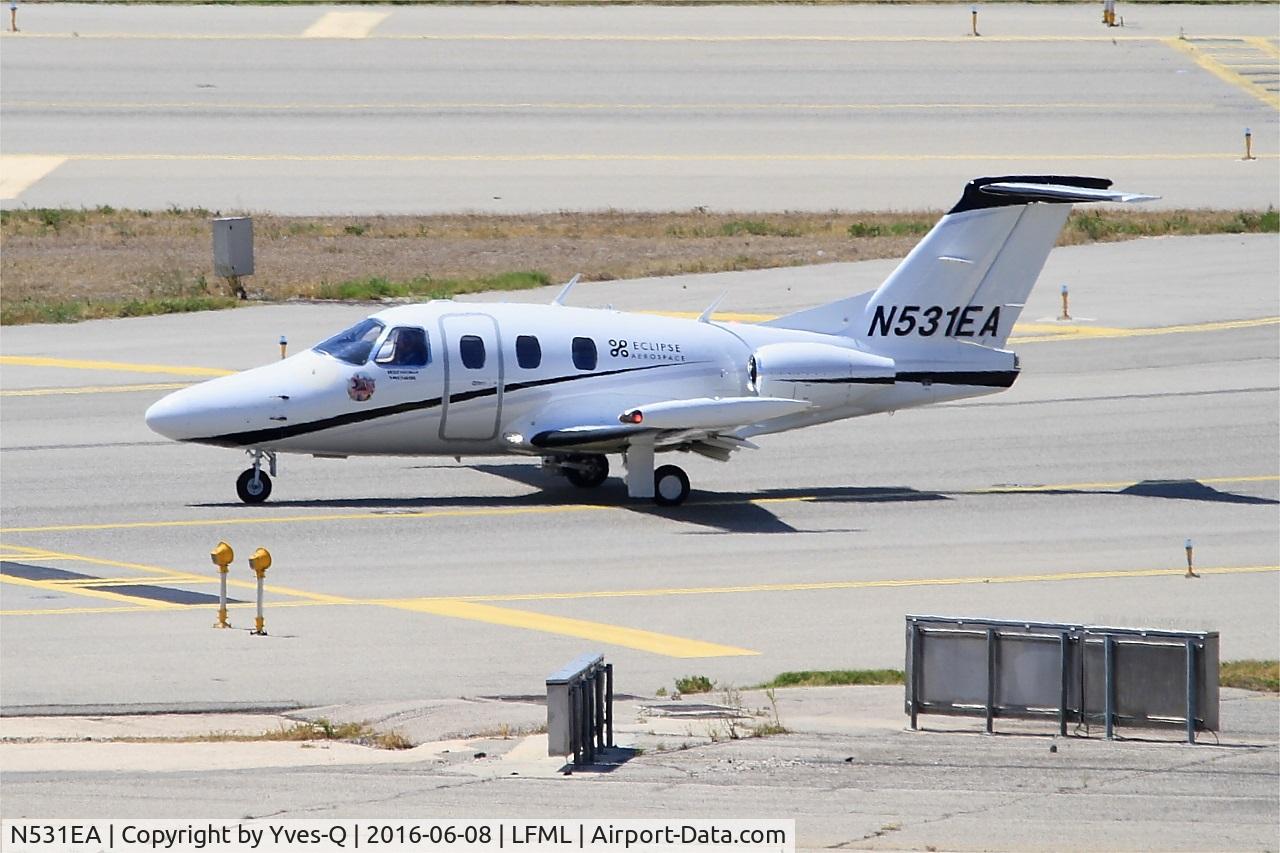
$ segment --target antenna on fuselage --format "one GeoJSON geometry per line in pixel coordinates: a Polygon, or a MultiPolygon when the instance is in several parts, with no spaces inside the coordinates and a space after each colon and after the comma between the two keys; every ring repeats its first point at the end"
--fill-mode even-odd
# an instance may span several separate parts
{"type": "Polygon", "coordinates": [[[710,322],[711,317],[720,304],[728,294],[728,289],[719,295],[701,314],[698,318],[698,322],[702,323],[706,323],[710,322]]]}
{"type": "Polygon", "coordinates": [[[580,279],[581,274],[575,274],[563,287],[552,301],[551,305],[564,305],[567,297],[570,292],[580,279]]]}

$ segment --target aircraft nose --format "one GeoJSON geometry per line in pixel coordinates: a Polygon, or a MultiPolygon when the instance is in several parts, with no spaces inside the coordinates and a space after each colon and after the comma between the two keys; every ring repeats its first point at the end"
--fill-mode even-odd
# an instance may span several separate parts
{"type": "Polygon", "coordinates": [[[178,440],[191,437],[194,415],[192,407],[183,399],[185,395],[181,390],[164,397],[149,407],[144,416],[147,426],[153,431],[169,439],[178,440]]]}

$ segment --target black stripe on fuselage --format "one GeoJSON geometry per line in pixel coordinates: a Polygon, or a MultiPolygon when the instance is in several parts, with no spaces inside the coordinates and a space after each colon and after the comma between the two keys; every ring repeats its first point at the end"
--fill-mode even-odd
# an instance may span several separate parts
{"type": "Polygon", "coordinates": [[[1007,388],[1012,386],[1019,373],[1016,369],[1005,371],[922,371],[900,372],[896,374],[896,381],[926,384],[937,384],[1007,388]]]}
{"type": "Polygon", "coordinates": [[[899,382],[910,383],[960,385],[991,387],[1011,387],[1019,371],[910,371],[897,373],[894,377],[793,379],[784,379],[779,381],[803,384],[877,384],[892,385],[899,382]]]}
{"type": "Polygon", "coordinates": [[[777,381],[804,384],[881,384],[892,385],[895,381],[894,377],[851,377],[847,378],[825,378],[803,379],[782,379],[777,381]]]}
{"type": "MultiPolygon", "coordinates": [[[[419,410],[427,410],[439,407],[445,402],[441,396],[348,413],[305,423],[226,434],[204,438],[184,439],[191,442],[230,447],[252,446],[335,428],[419,410]]],[[[562,376],[520,383],[510,383],[503,386],[505,393],[559,383],[651,370],[656,368],[678,366],[682,363],[666,363],[598,372],[562,376]]],[[[497,394],[497,387],[461,392],[449,396],[448,402],[452,404],[497,394]]]]}

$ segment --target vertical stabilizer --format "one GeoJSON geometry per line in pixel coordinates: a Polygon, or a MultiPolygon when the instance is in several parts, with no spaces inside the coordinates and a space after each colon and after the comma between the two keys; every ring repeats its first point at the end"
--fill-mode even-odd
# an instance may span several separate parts
{"type": "Polygon", "coordinates": [[[1011,176],[971,180],[959,202],[930,231],[876,291],[776,319],[767,324],[864,339],[878,351],[912,353],[960,340],[998,349],[1004,345],[1075,201],[1144,201],[1153,197],[1111,191],[1109,179],[1053,176],[1011,176]]]}

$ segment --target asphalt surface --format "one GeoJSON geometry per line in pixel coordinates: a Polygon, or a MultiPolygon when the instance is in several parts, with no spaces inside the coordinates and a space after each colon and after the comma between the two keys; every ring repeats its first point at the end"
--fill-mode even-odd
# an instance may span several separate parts
{"type": "Polygon", "coordinates": [[[0,88],[2,206],[196,207],[309,214],[330,212],[539,211],[550,209],[902,209],[947,206],[962,182],[980,174],[1102,174],[1127,189],[1160,194],[1166,207],[1263,207],[1280,204],[1280,54],[1271,7],[1134,7],[1123,28],[1102,28],[1095,5],[984,8],[976,39],[964,6],[685,8],[402,8],[128,7],[60,4],[22,7],[19,34],[4,33],[0,88]],[[1242,161],[1247,127],[1259,160],[1242,161]]]}
{"type": "MultiPolygon", "coordinates": [[[[1277,302],[1274,235],[1151,240],[1056,250],[1023,319],[1023,377],[1004,395],[771,436],[727,465],[681,457],[696,490],[688,505],[668,512],[628,501],[618,479],[587,495],[520,459],[283,459],[272,500],[255,508],[237,502],[232,482],[247,461],[235,451],[170,444],[147,432],[140,415],[169,386],[199,377],[145,372],[149,365],[240,369],[275,357],[279,333],[301,347],[371,310],[366,306],[272,306],[219,313],[5,329],[1,475],[5,576],[0,651],[4,710],[94,705],[269,706],[541,692],[543,676],[582,651],[600,648],[618,665],[621,690],[652,691],[690,673],[738,684],[758,683],[784,670],[900,666],[904,613],[935,613],[1222,631],[1222,658],[1277,657],[1278,621],[1277,302]],[[232,632],[212,630],[215,575],[207,553],[221,538],[234,545],[232,632]],[[272,551],[266,637],[249,636],[253,586],[244,559],[260,545],[272,551]],[[1058,281],[1071,283],[1076,325],[1053,325],[1058,281]],[[1203,578],[1182,578],[1188,536],[1203,578]],[[48,357],[72,360],[72,366],[39,366],[48,357]]],[[[870,263],[581,286],[573,302],[696,311],[732,282],[726,310],[775,312],[864,289],[889,265],[870,263]]]]}
{"type": "Polygon", "coordinates": [[[1095,850],[1271,850],[1279,811],[1276,733],[1280,710],[1275,696],[1222,690],[1222,734],[1187,747],[1166,730],[1121,730],[1122,740],[1106,742],[1094,731],[1051,738],[1052,725],[1000,721],[995,737],[980,734],[981,720],[921,716],[922,733],[903,728],[901,687],[780,689],[775,695],[778,717],[791,733],[762,739],[726,738],[731,725],[745,734],[772,705],[760,692],[741,693],[742,717],[688,715],[681,707],[716,705],[733,715],[722,694],[692,696],[681,702],[652,698],[619,700],[616,742],[644,752],[608,751],[607,765],[563,776],[561,759],[546,757],[546,735],[521,736],[518,731],[546,718],[543,706],[511,701],[389,703],[311,710],[291,718],[233,716],[0,720],[0,734],[29,741],[3,744],[6,815],[189,819],[195,802],[207,818],[460,818],[698,817],[795,818],[800,849],[1095,850]],[[386,751],[339,743],[102,743],[98,740],[147,732],[171,738],[210,730],[256,732],[322,715],[334,719],[371,720],[420,744],[412,750],[386,751]],[[507,722],[516,736],[500,739],[495,721],[507,722]]]}

